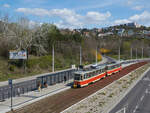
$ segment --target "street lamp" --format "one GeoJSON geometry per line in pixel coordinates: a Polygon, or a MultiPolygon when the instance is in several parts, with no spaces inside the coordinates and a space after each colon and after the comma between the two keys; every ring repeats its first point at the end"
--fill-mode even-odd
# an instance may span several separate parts
{"type": "Polygon", "coordinates": [[[80,65],[82,65],[82,48],[80,44],[80,65]]]}
{"type": "MultiPolygon", "coordinates": [[[[119,62],[120,60],[120,48],[121,40],[119,36],[119,45],[118,58],[119,62]]],[[[126,30],[122,29],[119,31],[118,32],[121,36],[122,37],[123,36],[123,32],[126,30]]]]}
{"type": "Polygon", "coordinates": [[[137,47],[136,49],[136,60],[137,58],[137,47]]]}
{"type": "Polygon", "coordinates": [[[131,52],[130,50],[131,58],[132,60],[132,46],[131,48],[131,52]]]}
{"type": "Polygon", "coordinates": [[[142,48],[142,60],[143,58],[143,46],[142,48]]]}
{"type": "Polygon", "coordinates": [[[96,66],[97,64],[97,45],[96,47],[96,66]]]}
{"type": "Polygon", "coordinates": [[[54,45],[53,43],[52,50],[52,72],[54,72],[55,71],[54,66],[54,45]]]}

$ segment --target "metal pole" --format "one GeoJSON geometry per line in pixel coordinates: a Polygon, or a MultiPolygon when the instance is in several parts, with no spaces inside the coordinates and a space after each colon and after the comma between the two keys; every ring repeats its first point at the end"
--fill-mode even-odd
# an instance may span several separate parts
{"type": "Polygon", "coordinates": [[[131,49],[131,60],[132,58],[132,47],[131,49]]]}
{"type": "MultiPolygon", "coordinates": [[[[121,40],[119,36],[119,55],[118,59],[120,62],[120,46],[121,40]]],[[[122,37],[123,32],[122,30],[121,37],[122,37]]]]}
{"type": "Polygon", "coordinates": [[[97,46],[96,48],[96,65],[97,63],[97,46]]]}
{"type": "Polygon", "coordinates": [[[118,59],[120,62],[120,42],[119,44],[119,48],[118,55],[119,53],[118,59]]]}
{"type": "Polygon", "coordinates": [[[82,65],[82,47],[80,45],[80,65],[82,65]]]}
{"type": "Polygon", "coordinates": [[[142,60],[143,58],[143,46],[142,48],[142,60]]]}
{"type": "Polygon", "coordinates": [[[13,111],[12,105],[13,107],[13,103],[12,100],[13,102],[12,97],[12,90],[13,88],[11,83],[11,111],[13,111]]]}
{"type": "Polygon", "coordinates": [[[52,72],[56,71],[54,69],[54,44],[52,47],[52,72]]]}
{"type": "Polygon", "coordinates": [[[137,58],[137,47],[136,49],[136,60],[137,58]]]}

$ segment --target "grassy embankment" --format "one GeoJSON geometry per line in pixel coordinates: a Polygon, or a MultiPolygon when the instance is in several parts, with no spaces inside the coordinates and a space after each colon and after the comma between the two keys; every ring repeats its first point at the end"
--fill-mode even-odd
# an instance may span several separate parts
{"type": "MultiPolygon", "coordinates": [[[[0,59],[0,81],[5,81],[9,79],[10,78],[15,79],[30,76],[43,73],[52,72],[52,56],[50,55],[48,55],[46,56],[37,57],[33,56],[29,56],[29,58],[26,62],[26,71],[25,73],[24,68],[22,64],[22,61],[15,60],[13,61],[8,61],[7,59],[1,58],[0,59]],[[9,62],[11,63],[8,63],[9,62]]],[[[71,66],[72,64],[79,65],[79,58],[73,58],[71,57],[65,58],[61,55],[57,55],[56,57],[55,55],[55,71],[57,70],[61,70],[69,68],[71,68],[71,66]]],[[[83,65],[91,64],[92,62],[83,61],[83,65]]],[[[95,60],[92,61],[95,62],[95,60]]]]}

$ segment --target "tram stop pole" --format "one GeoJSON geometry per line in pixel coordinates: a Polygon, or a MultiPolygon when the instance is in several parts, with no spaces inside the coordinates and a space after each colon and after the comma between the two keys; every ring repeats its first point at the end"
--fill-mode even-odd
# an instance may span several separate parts
{"type": "Polygon", "coordinates": [[[13,106],[12,93],[13,87],[12,83],[12,79],[8,79],[8,83],[11,88],[11,111],[13,111],[12,105],[13,106]]]}

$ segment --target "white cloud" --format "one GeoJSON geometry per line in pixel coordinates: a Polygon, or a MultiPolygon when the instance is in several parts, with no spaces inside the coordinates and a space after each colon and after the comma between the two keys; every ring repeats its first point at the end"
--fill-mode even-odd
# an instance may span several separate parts
{"type": "Polygon", "coordinates": [[[132,16],[127,19],[115,20],[114,23],[117,24],[122,24],[132,22],[136,22],[142,25],[149,26],[150,24],[150,20],[149,22],[150,18],[150,12],[146,11],[144,11],[144,12],[140,14],[136,14],[132,16]]]}
{"type": "Polygon", "coordinates": [[[60,27],[72,27],[70,28],[77,27],[83,27],[84,25],[91,24],[100,24],[107,20],[111,15],[111,13],[109,12],[104,13],[94,12],[93,11],[87,12],[87,14],[86,15],[82,15],[78,14],[73,10],[65,9],[67,8],[61,9],[55,9],[49,10],[37,8],[32,8],[34,9],[28,8],[20,8],[16,9],[17,12],[26,13],[24,14],[29,14],[37,16],[42,16],[55,17],[59,17],[60,19],[60,21],[56,23],[55,24],[60,27]]]}
{"type": "Polygon", "coordinates": [[[10,5],[8,4],[4,4],[3,7],[8,8],[10,8],[10,5]]]}
{"type": "Polygon", "coordinates": [[[109,12],[104,13],[94,12],[88,12],[85,17],[85,21],[88,23],[94,24],[98,24],[102,22],[107,20],[111,15],[111,13],[109,12]]]}
{"type": "Polygon", "coordinates": [[[148,11],[144,11],[144,12],[140,14],[136,14],[136,15],[130,17],[129,20],[141,23],[145,25],[149,23],[150,23],[149,19],[150,21],[150,13],[148,11]]]}
{"type": "Polygon", "coordinates": [[[127,19],[122,19],[118,20],[115,20],[114,24],[118,24],[116,25],[120,24],[124,24],[132,22],[131,21],[127,19]]]}
{"type": "Polygon", "coordinates": [[[20,8],[16,9],[17,12],[21,12],[26,14],[30,14],[38,16],[44,16],[49,15],[49,11],[44,9],[38,8],[30,9],[32,8],[20,8]]]}

